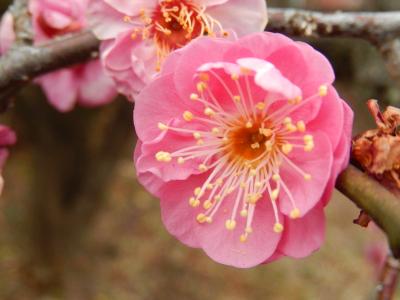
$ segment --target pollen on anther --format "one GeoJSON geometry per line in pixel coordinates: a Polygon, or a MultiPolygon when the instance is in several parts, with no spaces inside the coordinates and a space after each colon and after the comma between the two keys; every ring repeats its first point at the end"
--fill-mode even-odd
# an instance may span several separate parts
{"type": "Polygon", "coordinates": [[[308,181],[312,179],[312,176],[309,174],[305,174],[304,177],[304,179],[308,181]]]}
{"type": "Polygon", "coordinates": [[[231,219],[230,219],[226,221],[225,225],[226,229],[230,230],[234,230],[236,226],[236,221],[231,219]]]}
{"type": "Polygon", "coordinates": [[[220,131],[218,128],[214,127],[213,129],[212,127],[212,134],[217,135],[221,132],[220,131]]]}
{"type": "Polygon", "coordinates": [[[189,202],[190,206],[194,207],[198,207],[200,205],[200,201],[197,199],[193,197],[192,196],[189,200],[189,202]]]}
{"type": "Polygon", "coordinates": [[[193,100],[198,100],[199,99],[199,95],[194,93],[193,92],[190,96],[190,99],[193,100]]]}
{"type": "Polygon", "coordinates": [[[247,127],[245,128],[252,128],[253,127],[253,123],[251,121],[247,121],[249,122],[246,122],[245,126],[247,127]]]}
{"type": "Polygon", "coordinates": [[[279,195],[279,189],[274,189],[271,193],[271,198],[274,202],[278,197],[279,195]]]}
{"type": "Polygon", "coordinates": [[[282,145],[282,152],[287,155],[292,152],[293,148],[293,145],[289,143],[285,143],[287,144],[282,145]]]}
{"type": "Polygon", "coordinates": [[[207,166],[204,164],[200,164],[198,168],[199,168],[199,171],[204,172],[208,170],[207,166]]]}
{"type": "Polygon", "coordinates": [[[318,90],[319,96],[323,97],[327,95],[328,93],[328,87],[325,85],[321,85],[319,88],[319,92],[318,90]]]}
{"type": "Polygon", "coordinates": [[[201,213],[197,215],[196,220],[200,223],[205,223],[207,218],[205,214],[201,213]]]}
{"type": "Polygon", "coordinates": [[[178,164],[182,164],[181,165],[185,163],[185,159],[183,157],[179,157],[177,161],[178,161],[178,164]]]}
{"type": "Polygon", "coordinates": [[[197,85],[197,90],[200,92],[205,92],[203,91],[207,88],[207,84],[204,82],[199,82],[197,85]]]}
{"type": "Polygon", "coordinates": [[[279,174],[274,174],[272,177],[273,180],[275,181],[279,181],[281,177],[280,176],[279,174]]]}
{"type": "Polygon", "coordinates": [[[201,189],[202,191],[201,187],[197,187],[196,189],[195,187],[194,194],[194,195],[199,197],[201,194],[201,189]]]}
{"type": "Polygon", "coordinates": [[[198,140],[202,138],[202,137],[201,133],[197,132],[194,132],[193,135],[194,138],[198,140]]]}
{"type": "Polygon", "coordinates": [[[199,77],[202,81],[209,81],[210,78],[208,74],[206,73],[201,73],[200,72],[199,77]]]}
{"type": "Polygon", "coordinates": [[[208,116],[212,116],[215,115],[214,109],[213,111],[211,108],[207,107],[206,109],[205,107],[204,114],[208,116]]]}
{"type": "Polygon", "coordinates": [[[266,105],[264,102],[260,102],[256,104],[256,108],[261,111],[265,109],[266,105]]]}
{"type": "Polygon", "coordinates": [[[275,223],[273,229],[275,233],[280,233],[282,232],[284,228],[282,224],[280,223],[275,223]]]}
{"type": "Polygon", "coordinates": [[[234,72],[231,76],[232,80],[236,81],[237,80],[239,79],[239,74],[235,73],[234,72]]]}
{"type": "Polygon", "coordinates": [[[304,122],[305,121],[298,121],[297,124],[297,128],[299,131],[300,132],[305,132],[306,128],[306,126],[304,122]]]}
{"type": "Polygon", "coordinates": [[[185,111],[183,114],[183,116],[184,120],[188,122],[192,121],[194,116],[193,115],[190,111],[185,111]]]}
{"type": "Polygon", "coordinates": [[[203,208],[207,210],[208,209],[212,207],[212,202],[209,200],[205,201],[203,204],[203,208]]]}
{"type": "Polygon", "coordinates": [[[240,215],[243,217],[247,217],[248,215],[248,211],[245,209],[244,209],[240,211],[240,215]]]}
{"type": "Polygon", "coordinates": [[[300,218],[301,214],[300,210],[298,208],[294,208],[290,213],[290,217],[291,219],[295,219],[300,218]]]}
{"type": "Polygon", "coordinates": [[[233,95],[233,100],[238,103],[241,101],[241,97],[239,95],[235,95],[234,97],[233,95]]]}
{"type": "Polygon", "coordinates": [[[245,242],[247,241],[247,235],[243,234],[240,236],[240,242],[244,243],[245,242]]]}
{"type": "Polygon", "coordinates": [[[158,122],[158,127],[161,131],[165,131],[168,130],[168,126],[160,122],[159,124],[158,122]]]}

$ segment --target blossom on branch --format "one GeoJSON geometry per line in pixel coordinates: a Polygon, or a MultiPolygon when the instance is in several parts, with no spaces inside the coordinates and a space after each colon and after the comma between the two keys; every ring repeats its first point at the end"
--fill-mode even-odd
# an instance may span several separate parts
{"type": "Polygon", "coordinates": [[[194,38],[204,35],[212,37],[220,36],[241,35],[264,30],[267,22],[267,13],[265,0],[150,0],[127,1],[107,0],[92,0],[89,5],[89,21],[95,33],[99,39],[103,40],[101,57],[105,68],[115,81],[120,92],[131,98],[145,86],[160,70],[165,59],[170,52],[186,45],[194,38]]]}
{"type": "MultiPolygon", "coordinates": [[[[41,76],[35,80],[43,89],[50,103],[61,112],[66,112],[72,110],[77,103],[83,106],[92,107],[109,103],[113,100],[116,95],[115,86],[113,82],[103,71],[100,61],[98,59],[72,67],[63,69],[41,76]]],[[[80,31],[87,28],[86,17],[86,11],[89,0],[30,0],[29,5],[29,10],[32,15],[32,19],[34,31],[34,40],[35,44],[39,45],[59,36],[80,31]]],[[[11,13],[6,13],[3,18],[0,30],[0,53],[4,53],[11,45],[15,39],[15,35],[13,29],[13,19],[11,13]]]]}
{"type": "Polygon", "coordinates": [[[282,256],[305,257],[320,247],[324,238],[324,207],[330,198],[337,175],[348,165],[353,113],[332,86],[335,74],[326,58],[307,44],[294,41],[280,34],[260,33],[242,38],[235,42],[219,39],[200,38],[167,59],[161,74],[140,93],[136,100],[134,120],[139,140],[135,153],[135,162],[140,182],[160,200],[163,221],[169,232],[189,246],[203,248],[206,253],[217,262],[243,268],[274,260],[282,256]]]}
{"type": "Polygon", "coordinates": [[[8,149],[8,147],[14,145],[16,142],[16,136],[14,132],[9,128],[3,125],[0,125],[0,195],[1,195],[3,188],[4,185],[4,181],[2,175],[2,170],[5,163],[9,154],[8,149]]]}

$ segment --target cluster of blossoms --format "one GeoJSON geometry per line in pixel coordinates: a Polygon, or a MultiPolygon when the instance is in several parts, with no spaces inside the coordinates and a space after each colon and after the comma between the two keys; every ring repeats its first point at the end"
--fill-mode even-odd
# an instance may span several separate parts
{"type": "MultiPolygon", "coordinates": [[[[84,106],[91,107],[106,104],[112,101],[116,95],[115,85],[111,79],[103,72],[101,64],[99,60],[94,60],[87,63],[53,72],[39,77],[36,81],[43,89],[50,103],[57,109],[62,112],[66,112],[72,110],[77,103],[84,106]]],[[[86,13],[88,6],[88,0],[29,0],[29,10],[32,15],[32,19],[34,32],[34,42],[39,45],[47,41],[59,36],[80,31],[87,28],[86,13]]],[[[13,19],[11,13],[6,13],[3,18],[0,30],[0,53],[6,52],[12,44],[15,38],[13,27],[13,19]]]]}
{"type": "Polygon", "coordinates": [[[332,87],[334,75],[329,63],[322,55],[306,44],[293,41],[279,34],[259,33],[235,41],[201,38],[194,41],[175,55],[168,57],[160,75],[137,96],[134,120],[139,140],[135,155],[136,168],[143,185],[161,200],[162,217],[167,229],[175,236],[189,246],[203,248],[208,255],[218,262],[239,267],[249,267],[284,256],[304,257],[320,247],[324,234],[324,218],[323,209],[331,195],[337,175],[348,163],[353,113],[332,87]]]}
{"type": "MultiPolygon", "coordinates": [[[[151,193],[161,199],[162,219],[168,230],[185,244],[202,249],[212,258],[221,263],[243,268],[275,260],[283,256],[299,258],[307,256],[322,245],[325,229],[324,208],[329,201],[338,173],[348,165],[353,113],[333,88],[334,74],[330,64],[321,54],[305,43],[296,42],[280,34],[256,33],[264,30],[267,20],[265,0],[140,0],[136,1],[104,0],[79,1],[31,0],[30,4],[35,32],[35,42],[40,43],[56,36],[81,30],[86,27],[85,10],[89,12],[88,22],[101,41],[101,66],[98,60],[43,76],[37,80],[43,87],[50,101],[62,112],[72,109],[76,101],[84,105],[96,105],[109,102],[114,96],[113,84],[102,69],[111,77],[119,91],[136,101],[134,119],[138,140],[134,158],[139,180],[151,193]]],[[[12,18],[6,14],[0,34],[4,51],[13,42],[12,18]]]]}
{"type": "Polygon", "coordinates": [[[91,26],[99,39],[104,41],[101,47],[101,54],[104,67],[107,72],[115,81],[120,92],[132,98],[148,83],[152,80],[161,69],[163,61],[171,52],[184,46],[197,37],[205,35],[212,37],[233,37],[264,30],[267,20],[266,4],[264,0],[148,0],[128,1],[106,0],[92,0],[89,10],[91,26]]]}

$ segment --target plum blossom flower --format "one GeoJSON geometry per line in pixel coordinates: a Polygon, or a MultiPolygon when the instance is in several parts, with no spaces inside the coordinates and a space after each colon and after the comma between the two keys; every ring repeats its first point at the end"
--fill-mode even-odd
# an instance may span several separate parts
{"type": "Polygon", "coordinates": [[[218,39],[200,38],[166,59],[164,68],[158,77],[142,90],[136,100],[134,120],[139,140],[135,152],[135,163],[139,180],[151,193],[160,198],[162,219],[169,232],[184,243],[192,247],[202,248],[211,258],[221,263],[243,268],[250,267],[286,256],[297,258],[305,257],[320,247],[324,238],[324,206],[328,203],[338,173],[348,164],[353,113],[331,85],[334,79],[333,70],[324,56],[306,44],[294,41],[282,35],[270,33],[258,33],[233,41],[218,39]]]}
{"type": "Polygon", "coordinates": [[[3,188],[4,185],[4,181],[2,175],[2,170],[8,156],[8,147],[14,145],[16,142],[16,136],[14,132],[9,128],[3,125],[0,125],[0,195],[1,195],[3,188]]]}
{"type": "MultiPolygon", "coordinates": [[[[72,110],[77,103],[87,107],[91,107],[106,104],[112,101],[116,95],[115,86],[113,82],[103,71],[100,61],[98,59],[69,68],[59,70],[40,77],[36,81],[43,89],[50,103],[61,112],[66,112],[72,110]]],[[[40,44],[56,37],[63,35],[80,31],[87,26],[85,14],[89,0],[69,0],[65,1],[53,0],[30,0],[29,5],[29,9],[32,15],[34,31],[34,40],[35,44],[40,44]]],[[[2,54],[9,48],[15,39],[13,28],[13,19],[11,13],[6,13],[3,18],[0,30],[0,50],[2,54]]]]}
{"type": "Polygon", "coordinates": [[[267,22],[267,12],[265,0],[148,0],[128,1],[106,0],[93,0],[89,5],[89,21],[95,33],[99,39],[103,40],[101,57],[105,68],[115,81],[120,92],[131,97],[143,88],[157,73],[161,69],[162,63],[170,52],[187,44],[193,39],[201,35],[216,36],[226,36],[230,33],[240,35],[264,30],[267,22]]]}

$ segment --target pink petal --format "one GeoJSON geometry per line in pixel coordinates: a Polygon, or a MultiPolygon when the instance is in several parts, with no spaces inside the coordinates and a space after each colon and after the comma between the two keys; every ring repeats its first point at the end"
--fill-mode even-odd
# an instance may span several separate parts
{"type": "Polygon", "coordinates": [[[303,216],[305,217],[293,220],[286,217],[282,239],[279,245],[279,251],[283,253],[284,255],[295,258],[304,258],[320,248],[324,240],[325,234],[325,218],[323,208],[319,205],[303,216]]]}
{"type": "MultiPolygon", "coordinates": [[[[122,33],[127,32],[131,33],[133,28],[134,28],[131,23],[123,21],[124,13],[119,12],[103,1],[92,0],[88,8],[88,22],[94,33],[100,40],[104,40],[117,37],[118,34],[122,33]]],[[[128,2],[133,3],[133,0],[128,2]]]]}
{"type": "Polygon", "coordinates": [[[225,30],[232,29],[239,36],[243,36],[255,32],[260,32],[264,31],[268,20],[266,4],[264,0],[231,0],[221,5],[216,5],[207,9],[206,13],[220,22],[225,30]],[[239,16],[241,20],[238,20],[239,16]]]}
{"type": "Polygon", "coordinates": [[[42,87],[47,97],[49,102],[57,109],[62,112],[66,112],[72,110],[75,105],[78,94],[79,81],[74,74],[73,70],[67,69],[63,69],[40,77],[36,80],[38,81],[42,87]]]}
{"type": "MultiPolygon", "coordinates": [[[[295,202],[296,206],[300,211],[302,216],[308,213],[320,200],[324,192],[330,177],[333,160],[332,149],[329,139],[324,133],[313,133],[314,138],[315,148],[310,152],[304,152],[302,148],[294,150],[289,156],[290,160],[298,167],[313,177],[309,180],[305,180],[303,176],[292,167],[285,161],[281,167],[280,172],[282,180],[290,192],[295,202]]],[[[294,208],[287,193],[282,189],[279,195],[279,206],[282,213],[288,216],[294,208]]]]}
{"type": "Polygon", "coordinates": [[[248,237],[247,241],[244,243],[240,241],[240,235],[244,232],[245,224],[245,218],[237,217],[237,221],[236,228],[232,231],[225,229],[225,223],[230,217],[235,195],[233,194],[222,201],[224,202],[220,209],[213,219],[212,224],[205,224],[199,225],[203,228],[197,232],[203,249],[212,259],[220,263],[240,268],[249,268],[257,265],[269,259],[275,252],[282,234],[274,233],[273,228],[275,221],[273,211],[270,201],[265,198],[261,200],[257,203],[252,224],[253,232],[248,237]]]}
{"type": "Polygon", "coordinates": [[[94,60],[84,65],[82,72],[80,76],[81,79],[79,89],[79,103],[85,106],[91,107],[95,106],[102,105],[109,103],[115,98],[116,94],[115,86],[113,82],[109,77],[104,74],[103,69],[99,60],[94,60]]]}
{"type": "Polygon", "coordinates": [[[133,1],[121,0],[102,0],[106,3],[116,10],[117,10],[121,13],[130,16],[137,15],[142,9],[149,10],[153,10],[156,6],[158,4],[158,0],[137,0],[133,1]]]}
{"type": "Polygon", "coordinates": [[[13,17],[11,13],[7,12],[6,12],[2,18],[1,20],[0,27],[0,54],[4,54],[11,46],[14,43],[15,39],[15,35],[13,27],[13,17]]]}
{"type": "Polygon", "coordinates": [[[195,0],[194,2],[197,4],[202,5],[207,7],[216,5],[220,5],[225,3],[229,1],[230,0],[195,0]]]}

